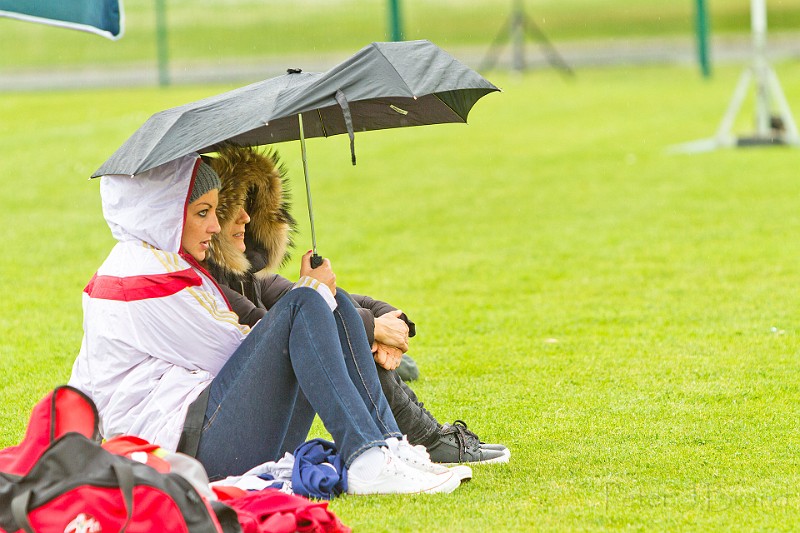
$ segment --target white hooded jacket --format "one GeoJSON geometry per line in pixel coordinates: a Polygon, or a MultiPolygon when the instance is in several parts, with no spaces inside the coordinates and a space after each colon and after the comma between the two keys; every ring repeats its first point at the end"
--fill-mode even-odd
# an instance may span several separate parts
{"type": "Polygon", "coordinates": [[[160,166],[137,176],[108,175],[101,178],[101,194],[104,217],[118,242],[83,292],[84,338],[69,383],[85,392],[94,400],[100,413],[102,434],[107,438],[119,434],[136,435],[169,450],[176,450],[188,407],[209,384],[250,330],[241,326],[215,282],[191,256],[181,252],[181,239],[189,195],[200,159],[196,153],[160,166]]]}

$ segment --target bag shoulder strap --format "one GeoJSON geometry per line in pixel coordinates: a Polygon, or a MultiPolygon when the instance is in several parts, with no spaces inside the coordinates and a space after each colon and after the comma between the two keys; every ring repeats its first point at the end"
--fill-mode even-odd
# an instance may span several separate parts
{"type": "Polygon", "coordinates": [[[25,491],[13,498],[10,506],[13,518],[17,525],[27,533],[35,533],[27,517],[31,496],[31,491],[25,491]]]}

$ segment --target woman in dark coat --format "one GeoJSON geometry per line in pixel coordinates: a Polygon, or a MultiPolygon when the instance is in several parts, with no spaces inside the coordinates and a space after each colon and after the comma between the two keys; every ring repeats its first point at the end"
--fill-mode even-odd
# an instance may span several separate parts
{"type": "MultiPolygon", "coordinates": [[[[274,153],[265,155],[249,147],[225,146],[210,163],[222,180],[218,213],[222,230],[212,241],[209,260],[209,269],[220,284],[242,324],[254,325],[293,286],[292,282],[274,273],[287,258],[296,224],[289,211],[289,199],[286,192],[284,171],[274,153]]],[[[368,339],[372,346],[381,386],[400,429],[412,444],[425,446],[434,462],[447,463],[489,463],[508,462],[511,453],[504,445],[483,443],[460,419],[453,424],[439,424],[408,385],[399,376],[396,370],[403,354],[408,348],[408,338],[415,335],[415,325],[405,313],[385,302],[362,295],[351,294],[350,297],[362,319],[368,339]]],[[[287,452],[305,440],[306,435],[297,435],[286,441],[287,452]]],[[[313,411],[307,402],[298,406],[297,416],[313,416],[313,411]]]]}

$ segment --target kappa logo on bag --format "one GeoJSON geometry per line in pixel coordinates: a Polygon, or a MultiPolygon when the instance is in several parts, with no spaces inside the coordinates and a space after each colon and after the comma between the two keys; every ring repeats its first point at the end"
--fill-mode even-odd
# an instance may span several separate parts
{"type": "Polygon", "coordinates": [[[102,527],[98,521],[91,515],[84,513],[80,513],[77,517],[70,522],[65,528],[64,533],[102,533],[102,527]]]}

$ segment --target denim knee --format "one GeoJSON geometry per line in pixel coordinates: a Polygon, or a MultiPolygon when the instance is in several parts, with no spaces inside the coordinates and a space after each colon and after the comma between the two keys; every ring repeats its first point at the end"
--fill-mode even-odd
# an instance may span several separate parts
{"type": "Polygon", "coordinates": [[[279,304],[284,301],[288,304],[295,304],[306,305],[315,307],[319,306],[323,307],[327,310],[329,310],[328,306],[323,297],[314,289],[310,287],[298,287],[291,290],[279,300],[279,304]]]}

